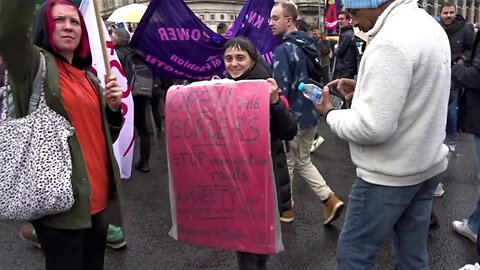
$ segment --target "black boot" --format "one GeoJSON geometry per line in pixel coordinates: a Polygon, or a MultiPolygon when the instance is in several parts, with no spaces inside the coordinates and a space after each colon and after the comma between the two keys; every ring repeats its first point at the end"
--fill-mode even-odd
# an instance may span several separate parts
{"type": "Polygon", "coordinates": [[[134,165],[134,168],[140,171],[145,173],[150,172],[150,170],[148,162],[144,162],[140,161],[138,163],[134,165]]]}
{"type": "Polygon", "coordinates": [[[432,210],[430,223],[429,228],[429,230],[437,230],[440,226],[437,216],[433,213],[433,210],[432,210]]]}

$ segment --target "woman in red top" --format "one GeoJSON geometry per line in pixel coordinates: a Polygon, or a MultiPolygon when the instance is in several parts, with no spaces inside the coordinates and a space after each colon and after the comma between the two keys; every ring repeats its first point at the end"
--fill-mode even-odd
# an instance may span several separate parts
{"type": "Polygon", "coordinates": [[[109,78],[103,92],[97,82],[87,72],[92,63],[87,31],[83,18],[77,7],[68,0],[48,0],[38,11],[32,33],[30,27],[32,23],[35,0],[12,1],[8,0],[0,0],[0,54],[4,56],[13,92],[14,103],[18,116],[25,116],[34,76],[40,64],[40,52],[44,53],[46,60],[47,72],[44,84],[44,92],[47,105],[53,110],[67,119],[74,128],[74,135],[68,139],[72,163],[72,174],[71,179],[75,202],[71,209],[63,213],[43,217],[32,222],[45,255],[47,269],[103,269],[104,257],[108,224],[121,225],[120,210],[117,201],[120,178],[112,147],[113,142],[119,132],[123,119],[120,109],[122,92],[114,77],[109,78]]]}

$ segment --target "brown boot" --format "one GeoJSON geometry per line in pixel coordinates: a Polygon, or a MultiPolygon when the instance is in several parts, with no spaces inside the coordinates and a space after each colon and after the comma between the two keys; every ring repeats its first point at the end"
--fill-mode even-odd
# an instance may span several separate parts
{"type": "Polygon", "coordinates": [[[293,222],[294,218],[293,212],[292,209],[288,209],[290,210],[283,211],[280,215],[280,221],[285,223],[289,223],[293,222]]]}
{"type": "Polygon", "coordinates": [[[324,210],[324,225],[328,224],[339,217],[344,207],[344,206],[343,202],[338,199],[334,194],[330,194],[332,195],[325,201],[324,200],[325,205],[324,210]]]}
{"type": "Polygon", "coordinates": [[[36,247],[41,248],[41,246],[32,224],[29,223],[24,225],[20,228],[19,234],[21,239],[32,244],[36,247]]]}

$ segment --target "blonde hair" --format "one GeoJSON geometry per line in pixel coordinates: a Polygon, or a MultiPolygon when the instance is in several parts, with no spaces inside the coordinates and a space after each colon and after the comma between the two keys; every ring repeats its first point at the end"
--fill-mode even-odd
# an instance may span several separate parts
{"type": "Polygon", "coordinates": [[[294,0],[278,0],[274,2],[279,3],[285,3],[293,5],[295,8],[296,9],[298,9],[297,4],[296,6],[295,2],[292,1],[294,0]]]}
{"type": "Polygon", "coordinates": [[[280,4],[284,10],[284,15],[292,17],[294,22],[296,22],[298,17],[297,5],[291,0],[278,0],[277,2],[276,0],[275,6],[279,6],[280,4]]]}

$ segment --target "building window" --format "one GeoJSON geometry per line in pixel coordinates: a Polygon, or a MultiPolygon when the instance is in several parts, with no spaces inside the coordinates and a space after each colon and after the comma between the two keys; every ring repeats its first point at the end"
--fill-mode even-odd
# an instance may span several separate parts
{"type": "Polygon", "coordinates": [[[109,8],[113,8],[115,5],[114,0],[104,0],[104,7],[108,9],[109,8]]]}
{"type": "Polygon", "coordinates": [[[221,14],[220,17],[221,20],[224,20],[225,18],[224,14],[221,14]]]}
{"type": "Polygon", "coordinates": [[[215,20],[215,14],[211,14],[210,18],[212,19],[210,20],[215,20]]]}
{"type": "Polygon", "coordinates": [[[235,16],[234,15],[230,15],[230,19],[232,22],[235,18],[235,16]]]}
{"type": "Polygon", "coordinates": [[[202,14],[200,15],[199,16],[200,20],[204,20],[204,15],[202,14]]]}

